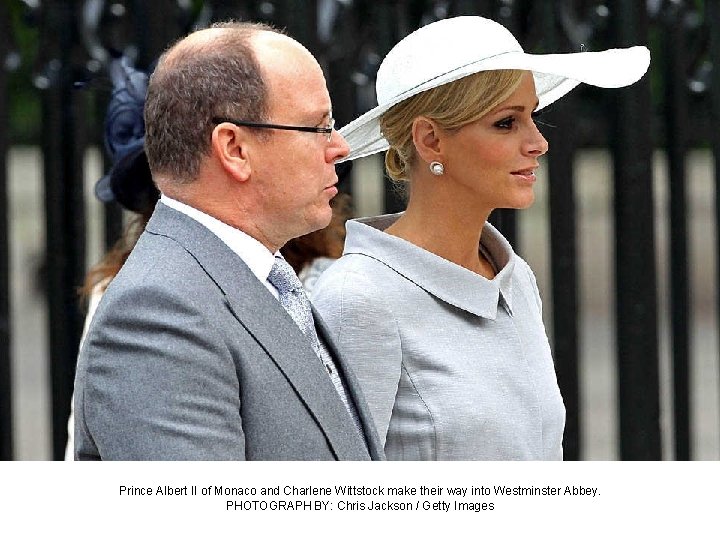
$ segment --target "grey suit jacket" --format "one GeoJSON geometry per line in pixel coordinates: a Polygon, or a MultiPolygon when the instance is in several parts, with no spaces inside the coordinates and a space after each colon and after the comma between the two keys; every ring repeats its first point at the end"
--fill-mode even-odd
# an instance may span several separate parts
{"type": "Polygon", "coordinates": [[[78,360],[75,405],[75,459],[166,460],[223,460],[246,459],[285,460],[362,460],[383,458],[382,449],[357,381],[333,343],[320,317],[315,313],[318,329],[336,359],[364,430],[365,442],[360,436],[323,367],[303,334],[278,302],[235,253],[203,225],[159,202],[154,214],[128,260],[108,288],[93,319],[78,360]]]}

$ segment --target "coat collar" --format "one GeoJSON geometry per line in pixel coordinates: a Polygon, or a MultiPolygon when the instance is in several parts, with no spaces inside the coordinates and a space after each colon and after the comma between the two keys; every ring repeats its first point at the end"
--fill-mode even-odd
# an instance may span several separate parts
{"type": "MultiPolygon", "coordinates": [[[[321,362],[316,356],[309,342],[281,305],[236,254],[206,227],[186,215],[158,202],[155,212],[145,228],[149,233],[162,235],[174,239],[195,259],[224,294],[229,308],[238,321],[267,353],[294,388],[325,434],[338,459],[362,459],[357,450],[361,442],[347,411],[341,401],[321,362]]],[[[353,377],[347,377],[348,367],[333,346],[332,351],[346,378],[349,393],[354,402],[364,428],[372,458],[380,458],[381,454],[372,422],[360,395],[357,383],[353,377]]],[[[327,343],[332,343],[323,324],[318,324],[319,332],[327,343]]]]}
{"type": "Polygon", "coordinates": [[[497,307],[500,302],[512,313],[512,286],[516,255],[507,240],[489,222],[484,225],[480,243],[498,270],[496,277],[490,280],[402,239],[382,232],[398,219],[401,214],[393,214],[348,221],[346,242],[344,254],[356,254],[370,257],[384,264],[403,277],[437,298],[458,308],[484,318],[495,319],[497,315],[497,307]]]}

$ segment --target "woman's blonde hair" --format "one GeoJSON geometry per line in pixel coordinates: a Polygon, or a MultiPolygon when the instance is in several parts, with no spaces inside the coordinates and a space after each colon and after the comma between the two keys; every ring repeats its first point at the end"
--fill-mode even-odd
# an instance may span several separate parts
{"type": "Polygon", "coordinates": [[[379,121],[383,135],[390,145],[385,157],[385,162],[388,174],[395,181],[407,180],[415,159],[416,154],[412,136],[412,123],[419,116],[424,116],[434,121],[444,130],[458,129],[481,118],[510,96],[519,86],[523,71],[517,70],[495,70],[480,72],[423,92],[396,105],[383,114],[379,121]]]}

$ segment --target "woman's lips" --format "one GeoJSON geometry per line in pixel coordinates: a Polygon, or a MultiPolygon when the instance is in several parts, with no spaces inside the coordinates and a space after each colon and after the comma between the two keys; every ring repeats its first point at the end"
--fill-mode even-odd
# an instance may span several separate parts
{"type": "Polygon", "coordinates": [[[511,174],[525,181],[530,182],[534,182],[536,179],[535,173],[535,169],[531,168],[529,169],[521,170],[512,172],[511,174]]]}

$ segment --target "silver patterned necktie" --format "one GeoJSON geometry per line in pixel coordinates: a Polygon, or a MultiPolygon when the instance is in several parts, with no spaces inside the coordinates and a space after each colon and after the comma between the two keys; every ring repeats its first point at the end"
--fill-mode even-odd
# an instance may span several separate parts
{"type": "Polygon", "coordinates": [[[308,339],[315,353],[324,366],[329,375],[331,381],[350,416],[357,431],[363,441],[365,441],[365,435],[355,407],[352,403],[344,384],[336,368],[331,355],[324,344],[320,342],[315,326],[310,303],[304,288],[292,267],[280,256],[275,256],[275,261],[267,279],[278,291],[280,303],[308,339]]]}
{"type": "Polygon", "coordinates": [[[313,349],[318,357],[322,360],[318,335],[316,331],[309,300],[299,279],[291,266],[281,256],[275,256],[275,261],[267,280],[278,290],[280,303],[311,343],[313,349]]]}

